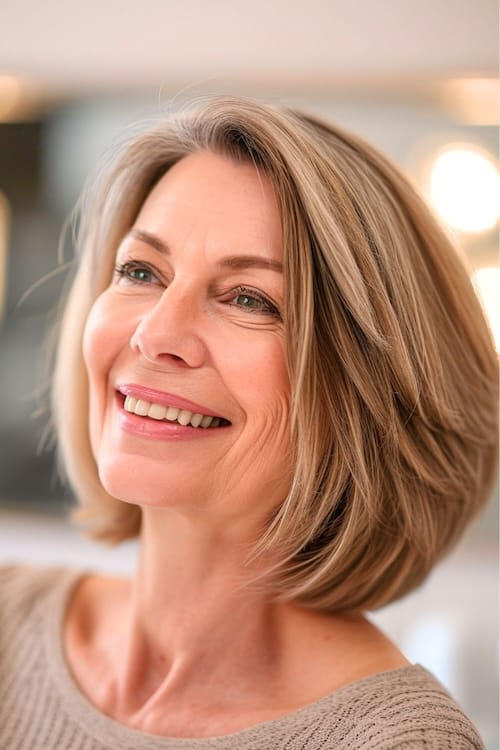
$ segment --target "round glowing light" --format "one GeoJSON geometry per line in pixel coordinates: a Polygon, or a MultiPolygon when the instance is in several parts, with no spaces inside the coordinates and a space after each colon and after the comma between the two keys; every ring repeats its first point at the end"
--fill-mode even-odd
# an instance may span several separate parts
{"type": "Polygon", "coordinates": [[[474,272],[472,278],[479,297],[481,301],[486,315],[488,319],[495,343],[496,349],[500,353],[500,297],[499,293],[500,287],[500,267],[483,267],[474,272]]]}
{"type": "Polygon", "coordinates": [[[432,168],[430,179],[430,198],[436,210],[444,221],[453,228],[466,232],[480,232],[492,228],[496,224],[498,216],[499,182],[496,166],[488,153],[472,145],[456,145],[448,147],[438,155],[432,168]]]}

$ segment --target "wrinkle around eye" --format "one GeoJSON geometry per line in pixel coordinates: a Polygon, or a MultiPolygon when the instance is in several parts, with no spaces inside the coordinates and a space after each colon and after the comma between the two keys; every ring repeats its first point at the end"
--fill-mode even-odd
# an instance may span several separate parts
{"type": "Polygon", "coordinates": [[[279,335],[281,339],[284,335],[284,326],[282,320],[271,316],[262,316],[259,320],[256,313],[252,318],[248,312],[243,312],[239,315],[237,309],[235,314],[231,316],[231,322],[235,325],[243,329],[274,333],[279,335]]]}

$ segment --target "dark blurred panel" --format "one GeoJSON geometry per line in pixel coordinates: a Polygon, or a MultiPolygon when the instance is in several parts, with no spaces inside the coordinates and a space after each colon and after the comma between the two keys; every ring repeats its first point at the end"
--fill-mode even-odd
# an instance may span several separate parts
{"type": "Polygon", "coordinates": [[[31,123],[0,123],[0,182],[1,188],[9,200],[13,209],[20,211],[34,211],[39,204],[40,162],[41,123],[37,122],[31,123]]]}
{"type": "Polygon", "coordinates": [[[43,284],[43,277],[56,267],[59,229],[59,222],[44,210],[41,188],[41,152],[43,136],[43,122],[0,124],[0,189],[7,199],[10,215],[7,244],[7,274],[5,315],[0,330],[0,385],[2,396],[0,407],[0,504],[55,505],[61,502],[61,488],[55,479],[53,455],[49,452],[39,453],[40,439],[47,421],[47,416],[35,418],[34,413],[40,408],[44,377],[42,365],[45,332],[62,280],[57,278],[43,284]]]}

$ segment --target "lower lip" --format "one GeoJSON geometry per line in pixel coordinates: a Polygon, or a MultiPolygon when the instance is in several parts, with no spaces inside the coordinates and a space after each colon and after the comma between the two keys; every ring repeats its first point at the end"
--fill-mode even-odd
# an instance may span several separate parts
{"type": "Polygon", "coordinates": [[[126,411],[123,406],[124,398],[122,394],[117,394],[116,399],[118,411],[118,418],[121,428],[125,431],[147,439],[169,441],[175,441],[190,440],[208,437],[225,430],[225,427],[207,428],[195,428],[181,425],[177,422],[171,422],[164,420],[153,420],[152,418],[142,417],[126,411]]]}

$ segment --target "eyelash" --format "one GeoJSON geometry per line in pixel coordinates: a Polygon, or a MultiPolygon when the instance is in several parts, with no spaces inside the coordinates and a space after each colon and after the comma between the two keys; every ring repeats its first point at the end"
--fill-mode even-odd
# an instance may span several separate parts
{"type": "Polygon", "coordinates": [[[145,270],[152,275],[155,276],[155,272],[147,263],[134,261],[129,261],[115,266],[115,272],[118,277],[126,280],[132,283],[136,283],[140,284],[148,282],[134,278],[130,275],[133,270],[145,270]]]}
{"type": "MultiPolygon", "coordinates": [[[[256,300],[262,305],[262,309],[250,308],[246,308],[240,305],[235,305],[239,308],[248,312],[256,312],[276,316],[274,317],[281,318],[280,312],[274,303],[261,293],[249,287],[243,286],[238,286],[230,292],[233,297],[244,296],[256,300]]],[[[151,275],[156,276],[155,271],[146,263],[133,261],[129,261],[118,265],[114,269],[117,276],[133,284],[146,284],[150,282],[133,278],[130,274],[135,270],[145,270],[151,275]]]]}
{"type": "Polygon", "coordinates": [[[246,309],[250,312],[255,312],[255,311],[275,316],[276,317],[281,318],[281,314],[275,304],[271,302],[268,298],[255,290],[244,286],[238,286],[231,292],[235,297],[240,296],[245,296],[250,299],[254,299],[258,301],[263,305],[263,309],[257,310],[254,308],[246,308],[242,306],[237,306],[242,309],[246,309]]]}

